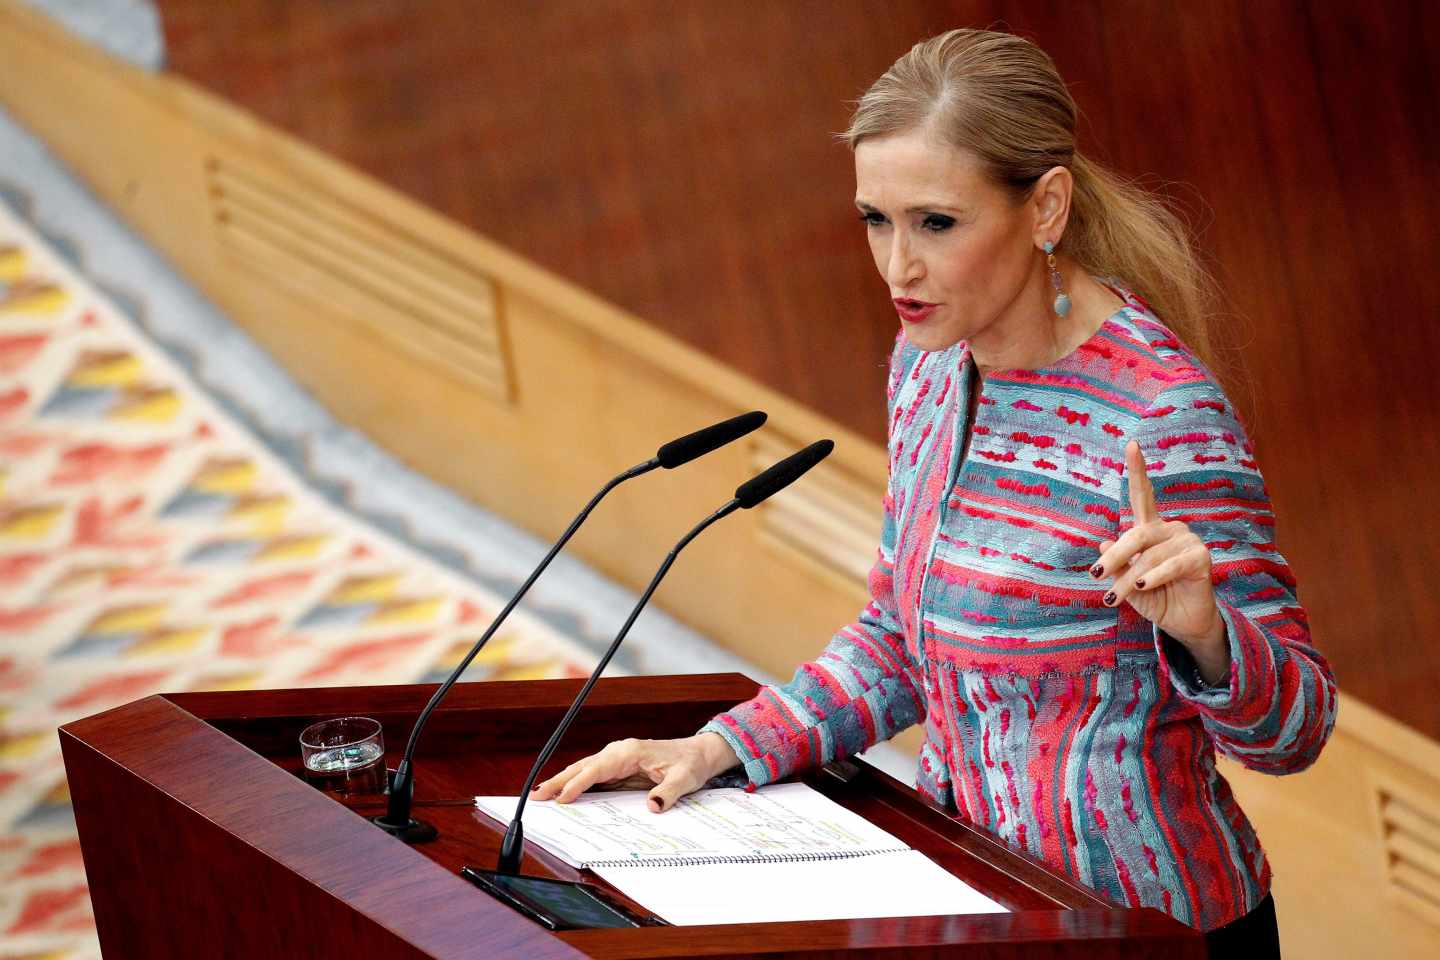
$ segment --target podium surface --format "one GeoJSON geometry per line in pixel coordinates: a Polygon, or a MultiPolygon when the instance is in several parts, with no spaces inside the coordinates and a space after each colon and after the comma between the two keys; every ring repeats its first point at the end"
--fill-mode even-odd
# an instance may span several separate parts
{"type": "MultiPolygon", "coordinates": [[[[534,758],[582,684],[578,679],[457,684],[430,719],[417,747],[414,815],[438,827],[438,840],[411,848],[363,818],[384,811],[379,799],[341,802],[303,780],[298,745],[300,731],[315,720],[348,715],[370,716],[383,723],[387,763],[393,767],[434,685],[170,694],[153,696],[63,726],[60,735],[102,950],[106,958],[175,956],[341,958],[781,957],[1027,957],[1204,958],[1204,941],[1196,932],[1157,911],[1122,909],[971,825],[951,819],[910,788],[862,761],[842,761],[806,774],[807,783],[875,823],[1002,905],[1012,913],[552,932],[500,903],[459,876],[461,866],[494,867],[503,830],[473,807],[473,796],[516,794],[534,758]]],[[[755,694],[756,683],[738,674],[601,679],[546,770],[546,775],[618,738],[688,736],[715,714],[755,694]]],[[[522,873],[606,884],[528,843],[522,873]]]]}

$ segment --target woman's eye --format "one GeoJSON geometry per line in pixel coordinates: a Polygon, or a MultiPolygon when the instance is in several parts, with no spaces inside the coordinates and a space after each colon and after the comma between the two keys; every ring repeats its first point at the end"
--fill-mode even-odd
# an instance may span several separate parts
{"type": "Polygon", "coordinates": [[[934,232],[942,232],[949,229],[955,222],[954,218],[942,215],[932,214],[926,216],[922,222],[922,228],[934,232]]]}
{"type": "Polygon", "coordinates": [[[885,218],[883,214],[875,211],[868,211],[860,214],[859,219],[868,226],[878,226],[885,224],[885,218]]]}

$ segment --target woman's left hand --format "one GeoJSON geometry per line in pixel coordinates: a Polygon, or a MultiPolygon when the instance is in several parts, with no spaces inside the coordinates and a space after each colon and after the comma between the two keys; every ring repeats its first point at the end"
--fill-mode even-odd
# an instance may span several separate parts
{"type": "Polygon", "coordinates": [[[1225,624],[1219,612],[1211,579],[1211,556],[1208,547],[1184,522],[1159,520],[1154,493],[1138,442],[1128,442],[1125,455],[1134,525],[1115,541],[1101,541],[1099,562],[1089,571],[1096,578],[1115,576],[1114,584],[1103,600],[1110,607],[1127,601],[1134,610],[1189,649],[1207,682],[1218,683],[1229,675],[1229,654],[1225,624]]]}

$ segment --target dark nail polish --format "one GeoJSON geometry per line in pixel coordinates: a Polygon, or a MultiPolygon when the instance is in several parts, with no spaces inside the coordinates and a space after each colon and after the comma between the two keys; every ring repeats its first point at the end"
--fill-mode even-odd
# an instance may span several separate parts
{"type": "Polygon", "coordinates": [[[1145,580],[1142,578],[1138,578],[1135,582],[1136,587],[1140,589],[1144,589],[1145,585],[1145,580]]]}
{"type": "Polygon", "coordinates": [[[1113,606],[1116,601],[1116,595],[1112,590],[1104,595],[1103,601],[1106,606],[1113,606]]]}
{"type": "Polygon", "coordinates": [[[1091,567],[1089,572],[1093,577],[1098,579],[1103,575],[1104,571],[1103,565],[1101,563],[1097,563],[1091,567]]]}

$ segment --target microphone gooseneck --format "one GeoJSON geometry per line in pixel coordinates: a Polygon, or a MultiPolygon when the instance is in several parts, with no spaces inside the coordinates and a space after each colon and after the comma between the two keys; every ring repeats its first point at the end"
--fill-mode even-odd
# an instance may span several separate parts
{"type": "Polygon", "coordinates": [[[661,467],[672,468],[704,455],[756,429],[766,421],[766,413],[753,411],[703,429],[663,445],[654,457],[623,472],[610,480],[577,515],[482,635],[430,699],[412,727],[405,750],[390,783],[386,814],[370,818],[381,829],[409,843],[419,843],[434,839],[439,834],[432,825],[414,819],[411,814],[414,787],[413,758],[420,734],[433,711],[515,607],[601,500],[620,483],[661,467]]]}
{"type": "Polygon", "coordinates": [[[496,868],[501,873],[518,874],[523,850],[523,813],[528,797],[541,770],[551,757],[595,684],[682,549],[707,527],[738,509],[750,509],[792,483],[826,457],[833,448],[833,441],[823,439],[781,461],[738,488],[735,497],[690,530],[668,553],[622,627],[581,689],[540,753],[529,772],[519,795],[515,812],[505,834],[496,868]]]}
{"type": "Polygon", "coordinates": [[[371,819],[376,825],[407,842],[418,843],[433,839],[439,834],[433,826],[416,820],[411,816],[414,783],[412,767],[413,756],[420,734],[433,711],[514,608],[599,502],[618,484],[659,467],[658,461],[653,459],[629,469],[609,481],[573,520],[561,536],[467,654],[432,696],[413,726],[402,758],[390,783],[386,814],[371,819]]]}

